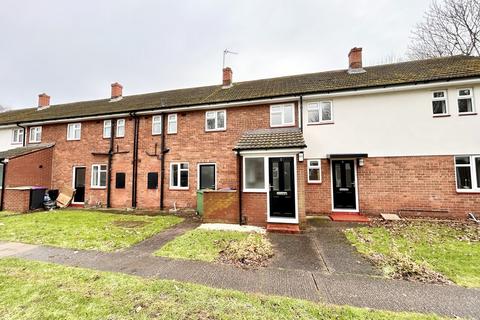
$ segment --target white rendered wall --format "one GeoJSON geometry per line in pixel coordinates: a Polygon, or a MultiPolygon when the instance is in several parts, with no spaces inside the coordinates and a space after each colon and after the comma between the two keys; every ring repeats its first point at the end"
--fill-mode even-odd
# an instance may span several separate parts
{"type": "Polygon", "coordinates": [[[439,87],[438,89],[448,89],[448,99],[449,117],[433,117],[432,110],[432,92],[437,89],[425,89],[410,91],[318,99],[310,100],[305,99],[303,104],[304,134],[307,146],[305,153],[305,158],[324,158],[329,154],[356,153],[368,153],[369,157],[390,156],[480,154],[480,114],[459,116],[457,102],[457,89],[462,88],[473,88],[474,94],[474,108],[476,112],[480,112],[480,84],[464,86],[439,87]],[[334,123],[321,125],[307,125],[307,101],[320,101],[329,100],[333,102],[334,123]]]}
{"type": "Polygon", "coordinates": [[[23,145],[21,144],[12,144],[12,127],[3,127],[5,128],[0,128],[0,151],[2,151],[15,148],[20,147],[23,145]]]}

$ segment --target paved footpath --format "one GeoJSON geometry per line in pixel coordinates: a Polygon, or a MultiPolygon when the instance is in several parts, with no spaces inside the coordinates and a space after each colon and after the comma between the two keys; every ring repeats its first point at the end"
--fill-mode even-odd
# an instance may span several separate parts
{"type": "Polygon", "coordinates": [[[480,319],[480,290],[463,288],[458,286],[449,286],[431,285],[402,281],[388,280],[369,275],[329,272],[322,269],[316,270],[283,269],[273,267],[255,270],[243,270],[232,266],[194,261],[176,260],[151,256],[151,246],[146,250],[128,250],[111,253],[92,251],[77,251],[59,248],[4,242],[0,242],[0,257],[14,257],[106,271],[119,272],[134,275],[190,282],[220,288],[267,294],[279,295],[341,305],[347,305],[397,311],[411,311],[480,319]]]}

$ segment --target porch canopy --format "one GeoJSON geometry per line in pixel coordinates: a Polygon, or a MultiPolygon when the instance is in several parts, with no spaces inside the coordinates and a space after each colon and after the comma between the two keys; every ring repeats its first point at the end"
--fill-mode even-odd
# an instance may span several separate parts
{"type": "Polygon", "coordinates": [[[239,140],[233,150],[236,151],[259,150],[282,149],[302,149],[306,147],[305,141],[302,133],[299,128],[277,128],[275,129],[258,129],[244,132],[239,140]]]}

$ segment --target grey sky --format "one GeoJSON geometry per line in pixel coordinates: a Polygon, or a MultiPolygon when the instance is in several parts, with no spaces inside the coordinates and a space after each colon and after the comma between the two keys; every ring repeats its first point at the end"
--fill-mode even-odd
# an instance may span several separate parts
{"type": "Polygon", "coordinates": [[[363,46],[365,64],[383,63],[387,57],[404,55],[409,41],[410,32],[416,22],[420,22],[430,0],[391,0],[289,1],[273,0],[209,1],[187,0],[180,1],[100,0],[95,1],[35,0],[0,0],[0,104],[12,108],[36,106],[38,93],[45,92],[52,96],[52,104],[109,97],[111,83],[117,81],[124,85],[124,95],[221,83],[222,52],[226,47],[241,54],[229,57],[228,64],[233,68],[235,81],[345,68],[349,49],[354,46],[363,46]]]}

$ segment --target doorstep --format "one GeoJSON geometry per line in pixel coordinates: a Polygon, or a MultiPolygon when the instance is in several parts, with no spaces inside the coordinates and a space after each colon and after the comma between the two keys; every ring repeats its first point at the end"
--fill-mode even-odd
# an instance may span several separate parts
{"type": "Polygon", "coordinates": [[[296,234],[301,233],[301,232],[300,228],[298,224],[294,224],[276,223],[268,223],[266,228],[267,232],[280,233],[296,234]]]}
{"type": "Polygon", "coordinates": [[[357,213],[344,213],[336,212],[329,215],[329,216],[332,221],[339,222],[355,222],[366,223],[370,222],[370,219],[364,215],[357,213]]]}

